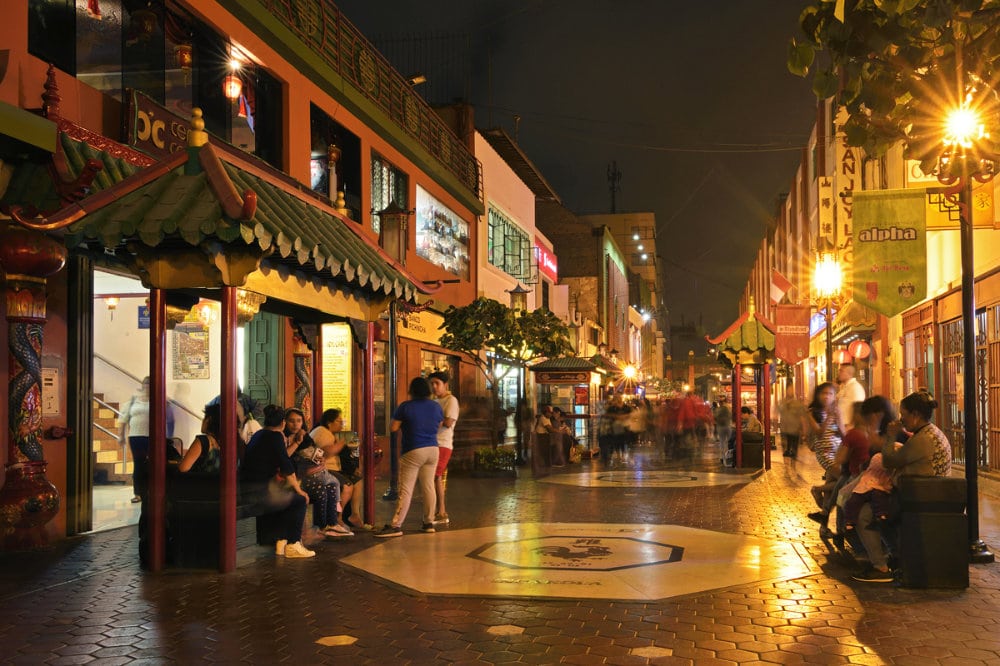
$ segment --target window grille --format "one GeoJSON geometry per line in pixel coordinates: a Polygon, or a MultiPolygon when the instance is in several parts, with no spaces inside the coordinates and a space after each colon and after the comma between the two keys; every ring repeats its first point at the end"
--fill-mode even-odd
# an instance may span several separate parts
{"type": "Polygon", "coordinates": [[[527,284],[535,284],[537,280],[537,259],[534,254],[529,236],[502,213],[491,207],[488,214],[488,244],[487,253],[490,264],[504,271],[521,282],[527,284]]]}
{"type": "MultiPolygon", "coordinates": [[[[408,178],[406,173],[398,169],[376,153],[372,153],[372,187],[371,191],[372,211],[376,212],[384,210],[392,200],[403,209],[407,209],[408,178]]],[[[378,215],[372,214],[372,227],[377,234],[380,230],[380,220],[378,215]]]]}

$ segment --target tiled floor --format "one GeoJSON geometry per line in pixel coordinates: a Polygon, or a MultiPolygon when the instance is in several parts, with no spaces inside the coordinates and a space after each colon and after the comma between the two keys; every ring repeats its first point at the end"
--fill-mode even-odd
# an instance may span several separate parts
{"type": "MultiPolygon", "coordinates": [[[[549,483],[523,477],[515,481],[453,477],[449,482],[450,527],[433,534],[419,534],[419,504],[413,507],[402,538],[377,541],[370,533],[321,542],[315,559],[285,560],[262,548],[233,574],[173,571],[153,576],[138,570],[134,530],[118,529],[72,539],[42,553],[0,553],[0,663],[123,663],[490,664],[731,664],[735,663],[1000,664],[1000,565],[970,566],[971,587],[964,590],[914,590],[854,581],[846,562],[828,555],[806,513],[812,509],[808,486],[819,478],[818,467],[805,450],[796,470],[778,458],[772,471],[722,485],[640,484],[636,469],[700,477],[706,472],[731,477],[707,456],[693,471],[650,456],[628,469],[628,482],[602,487],[585,482],[549,483]],[[576,590],[553,593],[545,580],[568,580],[634,590],[636,598],[576,590]]],[[[1000,546],[1000,503],[984,495],[981,504],[981,534],[990,546],[1000,546]]],[[[565,477],[604,473],[598,462],[566,468],[565,477]]],[[[383,523],[393,507],[380,501],[376,523],[383,523]]]]}
{"type": "Polygon", "coordinates": [[[140,513],[140,505],[131,503],[133,492],[131,485],[102,485],[94,487],[93,496],[93,532],[137,525],[140,513]]]}

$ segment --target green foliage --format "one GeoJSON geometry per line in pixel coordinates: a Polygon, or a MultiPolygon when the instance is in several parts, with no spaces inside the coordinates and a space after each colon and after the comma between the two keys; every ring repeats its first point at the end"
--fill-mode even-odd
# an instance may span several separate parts
{"type": "Polygon", "coordinates": [[[821,98],[837,95],[836,102],[847,110],[848,119],[844,128],[849,144],[864,148],[870,155],[879,155],[901,140],[910,159],[918,159],[930,171],[940,151],[947,111],[967,100],[995,136],[981,148],[995,154],[999,146],[994,141],[1000,137],[1000,102],[994,89],[1000,78],[1000,0],[843,0],[843,21],[835,16],[837,0],[818,0],[799,15],[803,35],[789,43],[788,69],[799,76],[813,75],[813,91],[821,98]]]}
{"type": "Polygon", "coordinates": [[[572,353],[573,349],[567,328],[559,318],[546,309],[519,313],[493,299],[480,297],[468,305],[461,307],[450,306],[444,314],[444,333],[441,338],[441,346],[466,353],[470,356],[491,383],[496,383],[496,357],[522,361],[528,363],[539,358],[554,358],[572,353]],[[488,350],[495,352],[490,357],[484,353],[488,350]]]}
{"type": "Polygon", "coordinates": [[[480,448],[475,452],[474,465],[476,470],[491,471],[514,470],[517,458],[516,453],[513,449],[505,448],[480,448]]]}

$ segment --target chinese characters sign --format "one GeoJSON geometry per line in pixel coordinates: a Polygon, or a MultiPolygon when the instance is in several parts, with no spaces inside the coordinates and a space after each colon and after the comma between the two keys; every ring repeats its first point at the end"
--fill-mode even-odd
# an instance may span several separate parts
{"type": "Polygon", "coordinates": [[[322,385],[323,389],[322,402],[324,410],[334,408],[341,410],[345,425],[352,423],[351,405],[352,355],[353,340],[349,324],[336,323],[338,324],[323,324],[322,329],[322,385]]]}

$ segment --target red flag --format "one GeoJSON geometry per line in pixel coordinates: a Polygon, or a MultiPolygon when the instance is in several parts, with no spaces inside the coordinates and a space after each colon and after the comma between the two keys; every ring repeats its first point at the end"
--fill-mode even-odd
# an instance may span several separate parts
{"type": "Polygon", "coordinates": [[[807,358],[809,353],[809,339],[810,305],[777,305],[774,309],[775,333],[775,356],[780,359],[792,365],[796,364],[807,358]]]}
{"type": "Polygon", "coordinates": [[[772,303],[780,303],[784,297],[794,286],[783,274],[772,268],[771,274],[770,297],[772,303]]]}

